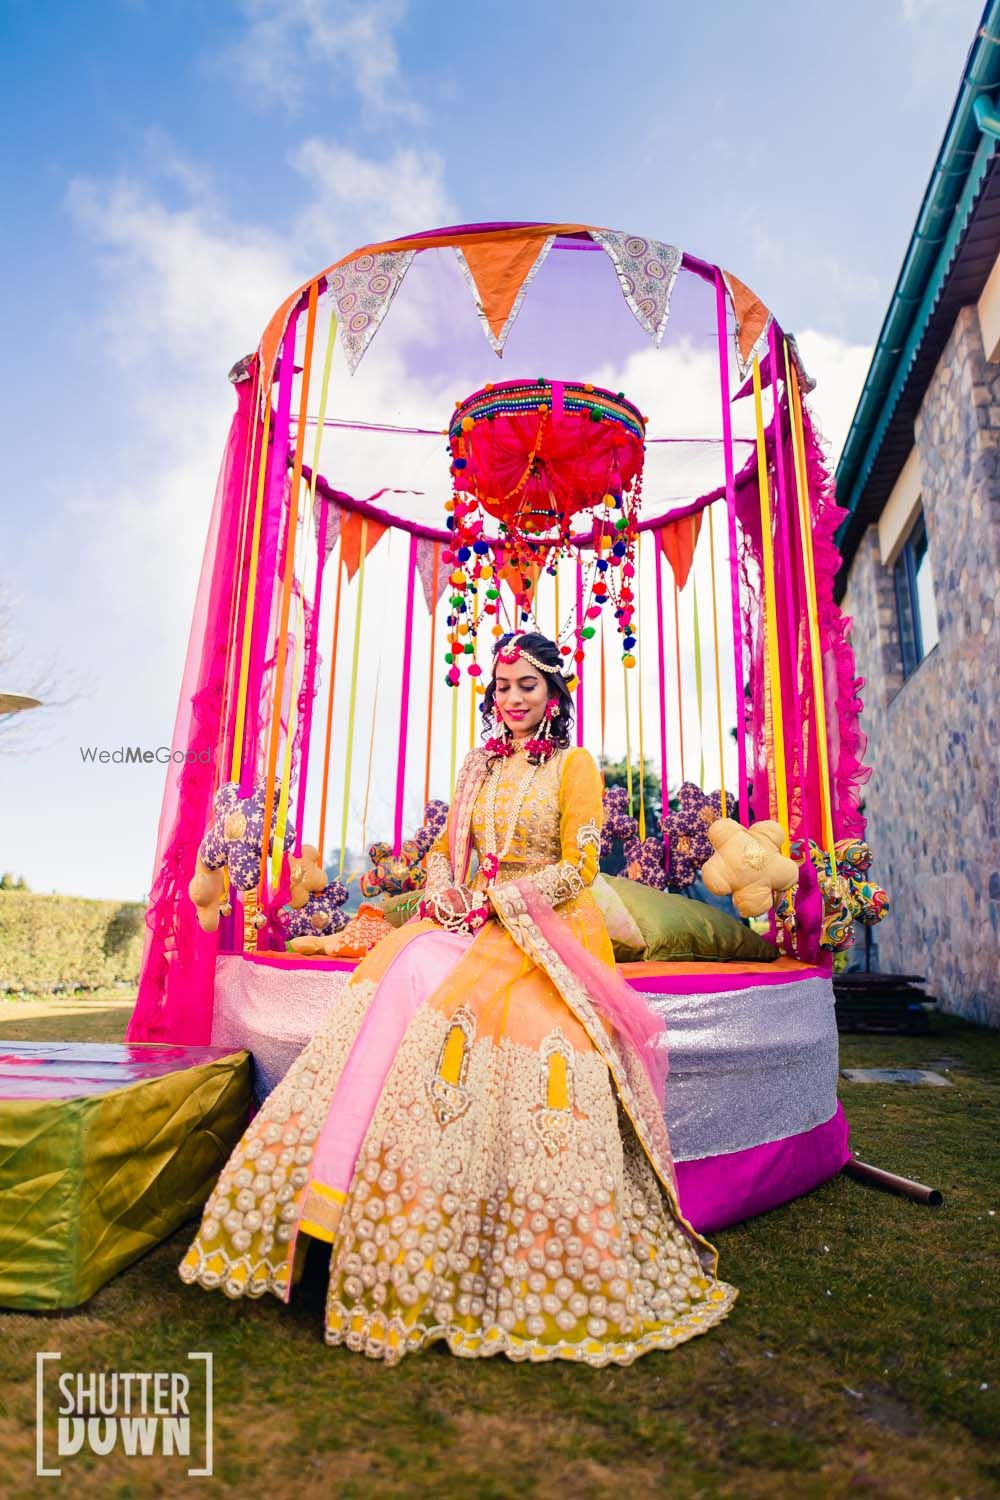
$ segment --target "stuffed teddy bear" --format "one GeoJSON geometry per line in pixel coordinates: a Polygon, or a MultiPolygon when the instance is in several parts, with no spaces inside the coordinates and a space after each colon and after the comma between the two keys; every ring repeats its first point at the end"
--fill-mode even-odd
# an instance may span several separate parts
{"type": "MultiPolygon", "coordinates": [[[[265,782],[259,781],[249,797],[240,797],[238,782],[223,783],[217,790],[213,803],[213,822],[206,832],[198,850],[195,873],[188,888],[190,898],[196,906],[199,924],[207,933],[217,930],[220,915],[229,915],[231,908],[220,905],[224,887],[223,869],[227,867],[231,884],[241,891],[253,890],[259,881],[262,852],[265,793],[265,782]]],[[[295,830],[290,819],[286,825],[283,843],[284,850],[291,850],[295,841],[295,830]]]]}
{"type": "Polygon", "coordinates": [[[381,842],[370,845],[368,852],[373,867],[361,876],[359,884],[363,896],[370,898],[380,895],[396,895],[421,888],[426,881],[426,874],[420,862],[431,847],[447,820],[448,804],[438,799],[426,803],[423,822],[412,838],[402,842],[400,856],[393,856],[391,844],[381,842]]]}
{"type": "Polygon", "coordinates": [[[674,887],[684,888],[692,885],[702,867],[714,854],[708,835],[710,825],[721,818],[734,818],[737,800],[727,792],[723,807],[721,790],[706,795],[696,783],[684,780],[679,789],[677,811],[668,811],[665,830],[669,848],[669,883],[674,887]]]}
{"type": "Polygon", "coordinates": [[[340,909],[349,898],[347,886],[339,880],[329,881],[315,846],[302,845],[301,856],[289,856],[289,877],[291,892],[289,900],[277,913],[277,923],[286,940],[338,932],[346,926],[348,918],[340,909]]]}
{"type": "Polygon", "coordinates": [[[624,874],[628,878],[656,889],[664,889],[667,884],[662,840],[652,836],[640,840],[637,820],[628,812],[628,793],[624,787],[615,786],[606,790],[603,797],[604,817],[601,839],[601,854],[606,857],[613,852],[614,841],[621,841],[625,865],[624,874]]]}
{"type": "Polygon", "coordinates": [[[707,827],[707,836],[715,851],[700,870],[707,889],[717,895],[731,894],[737,910],[742,917],[761,916],[771,908],[774,893],[794,887],[798,881],[798,866],[779,852],[787,834],[779,823],[767,820],[755,823],[748,830],[731,818],[722,818],[707,827]]]}

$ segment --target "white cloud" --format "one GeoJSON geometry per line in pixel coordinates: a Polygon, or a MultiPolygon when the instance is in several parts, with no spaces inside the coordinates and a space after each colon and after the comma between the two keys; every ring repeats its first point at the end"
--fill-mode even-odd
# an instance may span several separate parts
{"type": "MultiPolygon", "coordinates": [[[[293,157],[303,182],[302,207],[286,226],[263,229],[230,216],[209,173],[178,155],[167,137],[148,139],[149,176],[73,180],[66,197],[70,218],[105,270],[108,293],[89,340],[97,346],[114,415],[98,438],[101,463],[50,471],[46,500],[54,517],[49,546],[24,590],[46,604],[38,649],[50,646],[73,681],[85,681],[87,692],[52,724],[47,753],[22,766],[24,788],[17,795],[27,811],[45,801],[52,815],[42,821],[16,812],[8,832],[13,858],[22,843],[24,872],[37,889],[53,885],[82,894],[136,896],[147,888],[162,786],[162,767],[116,781],[74,763],[77,744],[165,743],[169,738],[220,457],[234,402],[225,371],[255,346],[268,319],[290,290],[327,263],[374,236],[423,226],[451,215],[439,158],[410,147],[379,162],[312,138],[293,157]]],[[[396,361],[385,361],[386,405],[425,409],[396,361]]]]}
{"type": "Polygon", "coordinates": [[[411,147],[401,149],[379,162],[332,141],[310,137],[291,154],[291,164],[309,186],[312,198],[298,219],[298,234],[308,243],[323,247],[324,265],[355,246],[447,222],[454,210],[444,183],[444,162],[435,152],[411,147]]]}
{"type": "Polygon", "coordinates": [[[809,399],[810,408],[829,447],[829,460],[835,465],[846,438],[870,363],[873,350],[870,345],[849,343],[837,337],[812,329],[804,329],[796,335],[805,367],[818,384],[809,399]]]}
{"type": "Polygon", "coordinates": [[[406,0],[287,0],[241,0],[247,26],[244,35],[226,51],[221,61],[235,69],[264,104],[277,100],[292,113],[297,112],[313,88],[317,70],[322,69],[326,82],[354,91],[368,109],[378,114],[392,113],[417,121],[421,112],[405,91],[392,32],[406,16],[406,0]]]}

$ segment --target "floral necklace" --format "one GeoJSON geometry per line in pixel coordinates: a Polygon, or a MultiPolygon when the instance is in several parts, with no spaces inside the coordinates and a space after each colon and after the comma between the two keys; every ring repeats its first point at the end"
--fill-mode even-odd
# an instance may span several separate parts
{"type": "MultiPolygon", "coordinates": [[[[486,800],[484,838],[486,850],[480,863],[480,867],[487,885],[495,882],[501,863],[509,854],[527,796],[537,774],[546,760],[527,767],[518,784],[503,846],[498,852],[497,845],[496,804],[498,791],[504,768],[504,760],[500,759],[490,774],[486,800]]],[[[533,753],[529,749],[533,742],[529,740],[518,742],[512,740],[505,742],[513,747],[505,752],[505,756],[523,749],[527,753],[533,753]]],[[[542,742],[556,748],[552,740],[548,739],[542,742]]]]}

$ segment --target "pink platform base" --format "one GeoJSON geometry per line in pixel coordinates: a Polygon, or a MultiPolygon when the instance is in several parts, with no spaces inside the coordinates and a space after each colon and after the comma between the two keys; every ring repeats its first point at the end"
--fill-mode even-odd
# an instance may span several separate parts
{"type": "Polygon", "coordinates": [[[690,1223],[701,1232],[709,1232],[764,1213],[810,1191],[837,1175],[851,1156],[848,1145],[849,1126],[839,1101],[834,1116],[828,1121],[808,1131],[734,1153],[676,1163],[676,1173],[681,1210],[690,1223]]]}

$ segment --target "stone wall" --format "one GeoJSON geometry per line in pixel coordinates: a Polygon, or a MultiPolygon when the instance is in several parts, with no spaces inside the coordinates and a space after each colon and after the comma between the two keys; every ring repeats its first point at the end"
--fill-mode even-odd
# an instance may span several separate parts
{"type": "Polygon", "coordinates": [[[1000,1026],[1000,365],[985,361],[976,307],[961,310],[927,391],[915,427],[940,641],[904,684],[891,571],[880,564],[876,526],[869,528],[852,564],[843,607],[855,620],[852,636],[859,673],[865,676],[863,727],[869,738],[867,761],[874,769],[864,795],[874,878],[890,892],[894,909],[876,931],[882,970],[924,974],[928,988],[947,1009],[1000,1026]]]}

